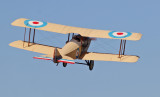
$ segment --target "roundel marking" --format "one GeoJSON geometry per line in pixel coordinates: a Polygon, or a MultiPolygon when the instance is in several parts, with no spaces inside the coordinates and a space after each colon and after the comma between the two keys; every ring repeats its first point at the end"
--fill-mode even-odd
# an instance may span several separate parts
{"type": "Polygon", "coordinates": [[[133,34],[130,32],[120,32],[112,31],[111,33],[110,31],[108,35],[113,38],[125,38],[131,36],[133,34]]]}
{"type": "Polygon", "coordinates": [[[35,21],[34,20],[33,24],[39,24],[39,22],[35,21]]]}
{"type": "Polygon", "coordinates": [[[39,28],[43,27],[47,25],[47,22],[38,21],[34,20],[25,20],[24,23],[26,26],[35,28],[39,28]]]}

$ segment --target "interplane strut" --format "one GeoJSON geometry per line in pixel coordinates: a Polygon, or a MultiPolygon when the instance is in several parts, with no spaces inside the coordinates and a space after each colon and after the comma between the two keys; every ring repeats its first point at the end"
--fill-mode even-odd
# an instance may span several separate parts
{"type": "MultiPolygon", "coordinates": [[[[30,45],[31,33],[31,28],[29,28],[29,37],[28,44],[28,48],[30,45]]],[[[27,30],[25,26],[24,39],[23,46],[24,48],[24,44],[26,40],[25,36],[26,38],[26,34],[27,30]]],[[[35,29],[34,27],[33,38],[32,43],[34,43],[35,39],[35,29]]]]}
{"type": "Polygon", "coordinates": [[[123,40],[121,39],[119,52],[119,58],[123,57],[121,56],[125,54],[126,44],[126,40],[123,40]]]}

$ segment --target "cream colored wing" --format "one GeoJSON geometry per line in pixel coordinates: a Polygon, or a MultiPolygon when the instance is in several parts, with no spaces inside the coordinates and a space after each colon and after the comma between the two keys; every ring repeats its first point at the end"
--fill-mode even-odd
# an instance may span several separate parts
{"type": "MultiPolygon", "coordinates": [[[[53,58],[54,53],[55,49],[55,47],[45,45],[33,43],[30,43],[28,47],[28,42],[24,42],[20,40],[16,41],[15,41],[9,44],[11,46],[17,48],[26,50],[39,53],[46,54],[44,55],[40,55],[44,57],[48,57],[53,58]]],[[[69,56],[62,56],[62,59],[73,60],[73,58],[69,56]]],[[[57,52],[56,56],[59,56],[60,54],[61,53],[57,52]]],[[[58,51],[61,51],[61,48],[57,48],[58,51]]]]}
{"type": "Polygon", "coordinates": [[[76,33],[86,37],[104,38],[115,39],[134,40],[140,40],[142,35],[142,34],[139,33],[127,32],[112,31],[108,30],[100,30],[84,28],[68,26],[64,25],[57,24],[53,23],[49,23],[40,21],[25,19],[26,18],[22,18],[15,20],[12,24],[13,26],[17,26],[31,28],[35,28],[35,29],[47,31],[60,33],[65,34],[72,33],[76,33]]]}
{"type": "Polygon", "coordinates": [[[138,56],[126,55],[122,55],[120,59],[118,54],[114,54],[100,53],[88,53],[90,52],[86,53],[86,54],[80,58],[83,60],[90,60],[105,61],[110,61],[125,62],[137,62],[139,58],[138,56]]]}
{"type": "MultiPolygon", "coordinates": [[[[52,55],[53,57],[55,47],[45,45],[33,43],[29,43],[31,44],[28,46],[28,42],[24,42],[20,40],[16,41],[15,41],[9,44],[11,46],[17,48],[26,50],[30,51],[44,54],[48,55],[52,55]]],[[[60,48],[56,48],[59,50],[60,50],[60,48]]]]}

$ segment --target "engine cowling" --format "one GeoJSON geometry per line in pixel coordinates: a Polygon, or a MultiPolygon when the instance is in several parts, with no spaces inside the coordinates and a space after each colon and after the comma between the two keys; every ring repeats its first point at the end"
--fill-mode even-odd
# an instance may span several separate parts
{"type": "Polygon", "coordinates": [[[80,42],[76,40],[73,39],[67,43],[61,50],[61,52],[60,50],[61,55],[66,55],[72,52],[81,46],[81,42],[80,42]]]}

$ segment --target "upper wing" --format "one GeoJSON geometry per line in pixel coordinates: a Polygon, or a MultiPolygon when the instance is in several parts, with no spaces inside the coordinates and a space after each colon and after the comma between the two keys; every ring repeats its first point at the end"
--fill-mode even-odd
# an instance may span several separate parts
{"type": "Polygon", "coordinates": [[[116,39],[133,40],[140,40],[142,35],[143,34],[138,33],[128,32],[121,32],[106,30],[100,30],[92,29],[84,28],[76,27],[68,26],[52,23],[43,22],[39,21],[26,19],[25,18],[21,18],[16,20],[12,23],[12,25],[17,26],[31,28],[40,29],[38,30],[43,30],[47,31],[60,33],[64,34],[71,33],[77,33],[83,36],[87,37],[104,38],[116,39]]]}
{"type": "Polygon", "coordinates": [[[137,62],[139,58],[138,56],[126,55],[122,55],[120,59],[118,54],[113,54],[99,53],[88,53],[90,52],[86,53],[83,57],[80,58],[83,60],[90,60],[105,61],[110,61],[125,62],[137,62]]]}

